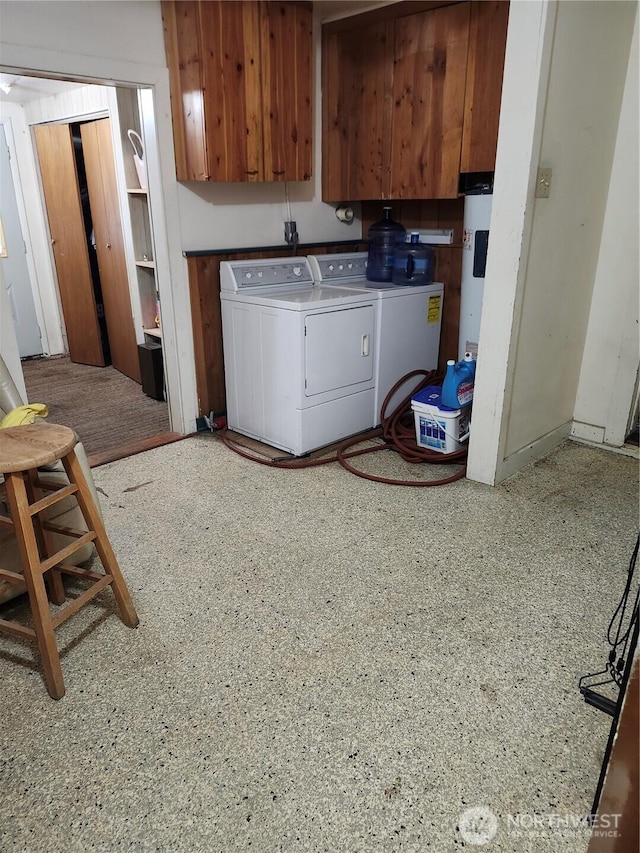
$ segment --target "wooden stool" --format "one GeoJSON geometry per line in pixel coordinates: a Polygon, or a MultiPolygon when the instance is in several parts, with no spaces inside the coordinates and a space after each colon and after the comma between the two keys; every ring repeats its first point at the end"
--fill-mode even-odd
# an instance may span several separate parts
{"type": "Polygon", "coordinates": [[[37,641],[43,664],[44,678],[49,695],[57,700],[66,694],[54,630],[106,586],[111,585],[123,622],[132,628],[138,624],[138,618],[99,513],[74,450],[77,440],[73,430],[63,426],[41,423],[0,429],[0,473],[4,473],[6,490],[11,517],[0,516],[0,525],[14,529],[22,563],[23,575],[0,568],[0,577],[27,589],[33,617],[34,630],[13,621],[0,619],[0,631],[37,641]],[[59,526],[39,517],[42,511],[70,495],[75,495],[89,532],[59,526]],[[52,603],[61,605],[66,600],[60,572],[92,580],[92,585],[71,602],[52,616],[44,582],[47,577],[52,603]],[[99,573],[66,564],[65,559],[90,541],[94,543],[106,574],[99,573]],[[37,468],[60,459],[71,483],[64,486],[46,481],[46,473],[41,475],[37,468]],[[50,531],[56,531],[75,540],[56,553],[52,553],[50,531]]]}

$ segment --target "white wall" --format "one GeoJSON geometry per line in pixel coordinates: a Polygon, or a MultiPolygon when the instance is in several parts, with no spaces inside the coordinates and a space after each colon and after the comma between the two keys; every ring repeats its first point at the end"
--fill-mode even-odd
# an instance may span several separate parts
{"type": "MultiPolygon", "coordinates": [[[[632,2],[515,2],[511,6],[485,294],[468,476],[486,483],[497,482],[560,443],[571,430],[601,243],[636,9],[632,2]],[[535,199],[537,166],[550,166],[553,170],[550,199],[535,199]]],[[[621,191],[611,197],[610,223],[634,214],[621,191]]],[[[617,246],[626,272],[633,269],[632,254],[637,261],[637,241],[617,246]]],[[[596,356],[613,366],[618,353],[603,351],[596,339],[596,319],[590,336],[596,356]]],[[[622,284],[625,295],[638,281],[622,284]]],[[[626,309],[619,306],[613,310],[618,315],[626,309]]]]}
{"type": "MultiPolygon", "coordinates": [[[[635,13],[635,4],[624,2],[560,2],[558,10],[539,163],[554,168],[550,199],[536,199],[519,331],[505,451],[507,458],[561,427],[569,432],[573,415],[598,258],[635,13]]],[[[621,254],[638,253],[629,244],[620,247],[621,254]]],[[[618,213],[627,216],[625,207],[618,213]]]]}
{"type": "Polygon", "coordinates": [[[2,268],[0,264],[0,353],[23,400],[28,400],[21,367],[20,358],[14,327],[12,314],[11,301],[4,281],[2,268]]]}
{"type": "Polygon", "coordinates": [[[624,442],[629,424],[629,403],[634,394],[640,348],[638,326],[639,311],[638,284],[640,278],[638,249],[640,184],[638,162],[640,146],[638,116],[639,90],[638,22],[636,17],[633,39],[618,130],[602,238],[598,260],[587,334],[576,401],[572,434],[577,437],[619,447],[624,442]]]}

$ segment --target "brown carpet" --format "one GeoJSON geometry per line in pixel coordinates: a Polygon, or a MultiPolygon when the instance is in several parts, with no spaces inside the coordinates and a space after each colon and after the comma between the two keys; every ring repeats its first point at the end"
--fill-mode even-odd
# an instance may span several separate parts
{"type": "Polygon", "coordinates": [[[48,421],[72,427],[84,444],[88,454],[106,454],[170,431],[167,403],[150,398],[142,392],[141,386],[112,367],[96,367],[72,363],[68,357],[26,360],[22,364],[29,402],[44,402],[49,410],[48,421]]]}

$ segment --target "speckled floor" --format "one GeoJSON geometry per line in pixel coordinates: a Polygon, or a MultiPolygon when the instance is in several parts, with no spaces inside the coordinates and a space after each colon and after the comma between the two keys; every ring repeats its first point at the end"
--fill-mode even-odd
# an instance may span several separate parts
{"type": "MultiPolygon", "coordinates": [[[[140,615],[140,628],[129,630],[116,617],[109,591],[58,630],[67,694],[59,703],[48,698],[29,646],[9,637],[0,637],[0,848],[4,851],[250,851],[349,851],[451,851],[466,847],[457,823],[464,809],[485,805],[497,816],[497,833],[482,849],[494,851],[586,851],[585,832],[551,831],[545,839],[528,834],[534,814],[584,815],[591,806],[611,719],[585,704],[577,690],[578,677],[605,662],[605,630],[621,593],[638,523],[638,461],[571,443],[495,489],[465,481],[433,489],[402,489],[364,481],[334,465],[298,472],[269,469],[242,459],[205,434],[94,470],[108,529],[140,615]],[[519,837],[508,816],[522,815],[519,837]]],[[[396,476],[416,472],[388,453],[361,462],[396,476]]]]}

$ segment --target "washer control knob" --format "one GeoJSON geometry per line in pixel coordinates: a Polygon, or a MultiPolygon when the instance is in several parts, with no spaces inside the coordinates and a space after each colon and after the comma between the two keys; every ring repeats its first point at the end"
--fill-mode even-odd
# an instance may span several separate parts
{"type": "Polygon", "coordinates": [[[300,276],[302,273],[302,268],[299,266],[294,266],[292,270],[294,275],[296,276],[300,276]]]}

